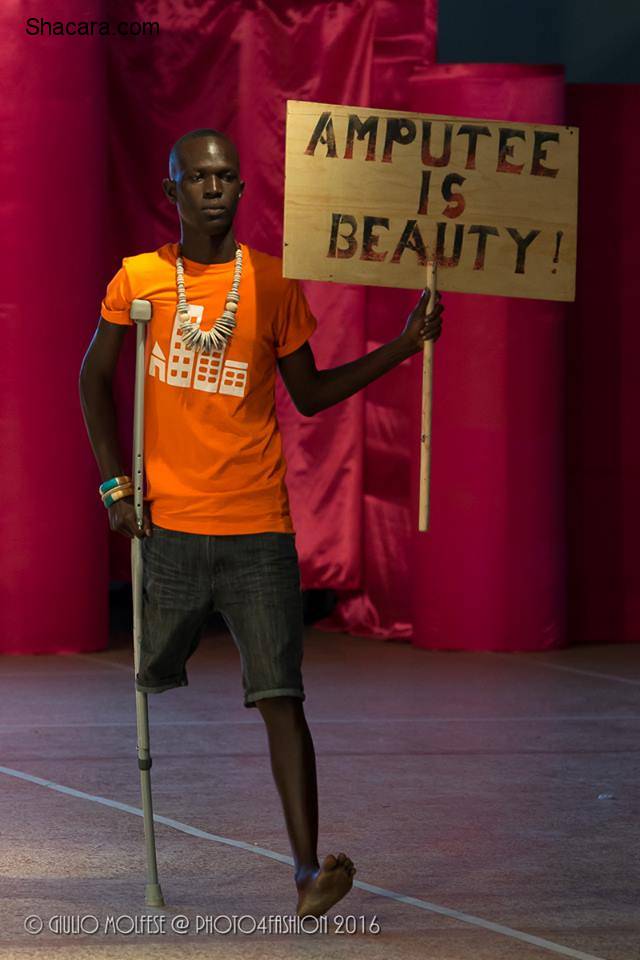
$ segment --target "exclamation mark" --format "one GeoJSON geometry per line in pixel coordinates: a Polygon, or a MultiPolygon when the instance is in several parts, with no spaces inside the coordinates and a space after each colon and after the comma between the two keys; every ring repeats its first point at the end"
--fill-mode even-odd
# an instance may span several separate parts
{"type": "MultiPolygon", "coordinates": [[[[563,235],[563,231],[557,231],[556,236],[556,241],[555,254],[553,260],[554,264],[559,262],[559,253],[560,245],[563,235]]],[[[557,271],[555,267],[551,270],[554,275],[557,271]]]]}

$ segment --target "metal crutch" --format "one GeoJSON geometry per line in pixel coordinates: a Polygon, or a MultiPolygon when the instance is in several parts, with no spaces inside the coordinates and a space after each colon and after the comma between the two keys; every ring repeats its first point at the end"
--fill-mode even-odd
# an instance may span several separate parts
{"type": "MultiPolygon", "coordinates": [[[[147,878],[145,889],[145,902],[147,906],[164,907],[164,899],[158,882],[150,771],[152,763],[149,740],[148,699],[147,694],[136,689],[137,751],[141,788],[144,826],[147,878]]],[[[144,401],[146,326],[152,316],[152,306],[149,300],[133,299],[130,310],[130,317],[136,324],[136,349],[133,446],[133,474],[135,514],[139,529],[143,524],[144,460],[144,401]]],[[[139,672],[142,629],[142,584],[143,580],[142,539],[134,536],[131,546],[133,613],[134,676],[139,672]]]]}

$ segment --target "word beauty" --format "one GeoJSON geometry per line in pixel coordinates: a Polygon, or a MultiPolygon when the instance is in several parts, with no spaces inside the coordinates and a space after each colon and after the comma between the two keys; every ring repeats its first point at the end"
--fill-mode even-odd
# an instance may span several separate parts
{"type": "Polygon", "coordinates": [[[577,208],[577,157],[578,135],[576,128],[463,118],[426,116],[289,100],[287,107],[284,262],[285,276],[418,289],[424,285],[425,264],[431,256],[439,261],[438,285],[445,290],[565,300],[574,299],[577,208]]]}

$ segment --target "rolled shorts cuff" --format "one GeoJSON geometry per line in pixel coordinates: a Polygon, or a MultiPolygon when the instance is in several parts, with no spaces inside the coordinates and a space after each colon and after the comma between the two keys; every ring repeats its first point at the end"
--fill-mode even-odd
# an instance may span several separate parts
{"type": "Polygon", "coordinates": [[[138,692],[147,693],[160,693],[173,688],[188,686],[188,680],[186,675],[174,679],[168,678],[155,684],[144,683],[139,681],[136,675],[135,687],[138,692]]]}
{"type": "Polygon", "coordinates": [[[296,688],[280,688],[270,690],[262,691],[248,695],[244,701],[244,706],[248,708],[258,707],[256,701],[260,700],[282,696],[294,696],[299,698],[303,701],[307,698],[303,690],[296,688]]]}

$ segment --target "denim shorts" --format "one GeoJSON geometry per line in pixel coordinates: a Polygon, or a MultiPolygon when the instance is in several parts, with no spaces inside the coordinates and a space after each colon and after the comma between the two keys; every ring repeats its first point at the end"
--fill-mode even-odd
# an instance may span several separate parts
{"type": "Polygon", "coordinates": [[[198,647],[203,627],[210,614],[218,610],[229,629],[240,654],[245,707],[255,707],[258,699],[292,695],[305,700],[301,669],[303,650],[303,607],[295,533],[273,532],[226,535],[204,535],[170,530],[153,525],[152,536],[142,539],[143,575],[143,609],[139,669],[136,675],[136,689],[146,693],[158,693],[171,688],[188,685],[186,662],[198,647]]]}

